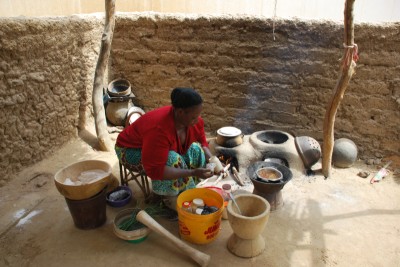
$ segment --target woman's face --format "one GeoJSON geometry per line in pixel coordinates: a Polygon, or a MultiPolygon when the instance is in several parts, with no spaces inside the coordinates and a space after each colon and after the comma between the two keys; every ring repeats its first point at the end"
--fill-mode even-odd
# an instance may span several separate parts
{"type": "Polygon", "coordinates": [[[202,104],[200,104],[189,108],[181,109],[182,108],[177,109],[178,119],[179,123],[180,123],[187,127],[195,125],[198,121],[198,119],[202,111],[202,104]]]}

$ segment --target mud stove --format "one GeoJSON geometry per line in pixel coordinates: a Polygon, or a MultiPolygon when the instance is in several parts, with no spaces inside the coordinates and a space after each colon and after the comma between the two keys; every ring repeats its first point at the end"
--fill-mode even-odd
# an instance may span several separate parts
{"type": "Polygon", "coordinates": [[[304,163],[296,147],[296,142],[293,136],[286,132],[274,130],[257,131],[250,135],[244,135],[242,144],[234,147],[225,147],[218,145],[213,138],[210,142],[210,149],[217,155],[223,158],[233,158],[237,159],[238,165],[238,170],[240,174],[250,179],[253,185],[253,193],[266,199],[271,204],[271,211],[280,209],[283,205],[282,188],[294,177],[300,177],[305,171],[304,163]],[[280,171],[283,175],[282,179],[276,182],[269,182],[259,179],[256,174],[257,169],[264,167],[274,167],[280,171]]]}

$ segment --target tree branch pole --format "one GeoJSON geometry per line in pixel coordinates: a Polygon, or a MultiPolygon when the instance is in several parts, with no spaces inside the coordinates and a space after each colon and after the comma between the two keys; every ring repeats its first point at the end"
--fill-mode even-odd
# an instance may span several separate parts
{"type": "Polygon", "coordinates": [[[357,45],[354,44],[354,33],[353,12],[353,8],[355,0],[346,0],[345,4],[344,17],[344,53],[341,64],[341,71],[335,87],[335,92],[327,108],[324,120],[323,129],[323,144],[322,167],[323,174],[327,179],[331,174],[331,165],[334,141],[334,124],[337,111],[354,71],[358,57],[357,52],[357,45]]]}
{"type": "Polygon", "coordinates": [[[101,46],[98,60],[95,71],[92,99],[95,121],[96,132],[100,150],[105,151],[111,151],[113,148],[113,144],[108,133],[107,128],[107,124],[103,101],[104,74],[108,63],[110,53],[113,34],[115,23],[115,0],[105,0],[105,11],[106,11],[104,32],[103,33],[101,41],[101,46]]]}

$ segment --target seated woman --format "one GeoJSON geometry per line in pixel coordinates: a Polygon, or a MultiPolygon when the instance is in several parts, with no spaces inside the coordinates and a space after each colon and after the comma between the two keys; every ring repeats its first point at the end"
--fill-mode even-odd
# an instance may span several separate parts
{"type": "Polygon", "coordinates": [[[171,94],[171,98],[172,106],[167,106],[156,109],[145,114],[123,130],[119,135],[117,139],[115,149],[118,157],[121,163],[128,166],[142,164],[147,174],[152,180],[152,187],[155,194],[163,196],[176,196],[181,192],[187,189],[195,188],[199,178],[207,178],[212,176],[213,174],[209,169],[205,168],[207,162],[211,155],[205,135],[204,126],[204,121],[200,116],[203,101],[201,96],[194,89],[188,88],[174,88],[171,94]]]}

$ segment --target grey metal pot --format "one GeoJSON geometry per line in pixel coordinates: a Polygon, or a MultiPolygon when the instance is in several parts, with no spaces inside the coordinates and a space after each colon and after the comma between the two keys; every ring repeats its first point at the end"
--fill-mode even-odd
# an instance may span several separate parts
{"type": "Polygon", "coordinates": [[[240,129],[233,127],[223,127],[217,130],[217,132],[216,143],[221,146],[230,148],[235,147],[243,143],[243,139],[244,135],[242,133],[240,129]]]}
{"type": "Polygon", "coordinates": [[[306,169],[311,169],[311,168],[314,164],[318,162],[321,157],[321,149],[320,145],[314,138],[307,136],[299,136],[301,137],[296,137],[295,140],[296,148],[303,162],[306,169]]]}

